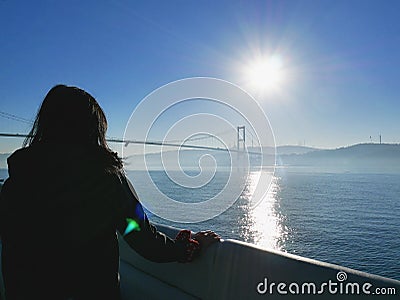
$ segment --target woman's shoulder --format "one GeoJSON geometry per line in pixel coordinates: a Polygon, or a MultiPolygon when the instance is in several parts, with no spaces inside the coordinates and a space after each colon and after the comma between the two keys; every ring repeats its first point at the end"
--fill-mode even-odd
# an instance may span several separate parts
{"type": "Polygon", "coordinates": [[[30,147],[26,147],[20,148],[14,151],[8,158],[9,161],[12,161],[21,159],[25,158],[30,155],[31,155],[33,151],[32,150],[32,146],[28,146],[30,147]]]}
{"type": "Polygon", "coordinates": [[[17,174],[21,174],[41,171],[42,173],[63,174],[75,173],[79,169],[79,173],[88,175],[93,174],[103,174],[110,179],[114,181],[123,182],[124,174],[122,162],[120,158],[116,154],[101,147],[81,147],[78,145],[38,144],[19,149],[12,153],[7,160],[9,173],[17,174]]]}
{"type": "Polygon", "coordinates": [[[26,147],[15,150],[7,159],[8,168],[16,169],[29,167],[33,163],[36,161],[35,156],[37,156],[37,151],[36,147],[33,147],[29,146],[31,147],[26,147]]]}

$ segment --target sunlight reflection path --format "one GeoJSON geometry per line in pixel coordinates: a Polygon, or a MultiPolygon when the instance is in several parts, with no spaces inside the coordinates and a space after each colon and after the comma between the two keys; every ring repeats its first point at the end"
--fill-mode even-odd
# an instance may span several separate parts
{"type": "MultiPolygon", "coordinates": [[[[282,226],[282,216],[279,210],[279,202],[277,198],[277,193],[279,190],[279,178],[274,175],[268,192],[262,201],[255,207],[249,209],[248,218],[247,223],[249,227],[247,231],[247,234],[251,233],[252,237],[253,243],[259,246],[277,250],[281,250],[281,242],[286,234],[284,229],[282,226]]],[[[254,190],[261,172],[266,172],[264,171],[257,171],[255,172],[251,172],[248,178],[248,187],[242,195],[244,198],[250,197],[254,190]]],[[[245,240],[249,240],[249,236],[244,236],[245,240]]]]}

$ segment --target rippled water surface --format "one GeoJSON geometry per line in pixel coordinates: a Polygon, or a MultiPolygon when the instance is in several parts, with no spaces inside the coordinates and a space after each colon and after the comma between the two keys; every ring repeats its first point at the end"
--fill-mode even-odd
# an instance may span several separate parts
{"type": "MultiPolygon", "coordinates": [[[[251,173],[245,190],[236,202],[224,213],[210,220],[195,224],[180,224],[164,220],[153,215],[150,219],[161,223],[194,230],[213,229],[226,238],[232,238],[283,251],[323,261],[342,265],[371,273],[400,280],[400,174],[368,174],[300,172],[289,169],[276,170],[269,192],[262,202],[252,210],[248,198],[251,193],[255,173],[251,173]]],[[[222,187],[226,175],[220,173],[215,182],[202,189],[174,189],[174,197],[182,201],[200,201],[218,192],[222,187]]],[[[163,171],[152,171],[152,178],[162,191],[168,191],[171,187],[171,183],[163,171]]],[[[127,173],[138,188],[140,196],[146,197],[146,187],[140,187],[141,171],[127,173]]]]}

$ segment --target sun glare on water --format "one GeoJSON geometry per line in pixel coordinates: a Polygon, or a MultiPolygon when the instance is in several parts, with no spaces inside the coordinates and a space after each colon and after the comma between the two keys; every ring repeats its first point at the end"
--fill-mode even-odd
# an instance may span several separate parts
{"type": "MultiPolygon", "coordinates": [[[[272,180],[268,192],[262,200],[254,208],[248,208],[246,216],[242,225],[244,229],[241,238],[246,241],[257,245],[266,248],[280,250],[282,249],[282,243],[286,238],[287,234],[286,230],[282,225],[282,216],[279,212],[276,207],[278,205],[279,178],[272,175],[272,180]]],[[[262,171],[252,171],[247,178],[247,191],[241,195],[245,198],[251,197],[255,191],[259,179],[262,171]]]]}

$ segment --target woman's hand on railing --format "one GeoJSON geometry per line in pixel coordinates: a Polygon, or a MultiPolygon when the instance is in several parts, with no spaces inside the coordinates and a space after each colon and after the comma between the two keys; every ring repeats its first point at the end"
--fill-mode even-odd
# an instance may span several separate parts
{"type": "Polygon", "coordinates": [[[193,239],[199,242],[201,250],[203,251],[207,248],[212,244],[216,242],[220,241],[220,236],[216,233],[210,230],[206,230],[208,231],[202,231],[198,232],[192,236],[192,240],[193,239]]]}

